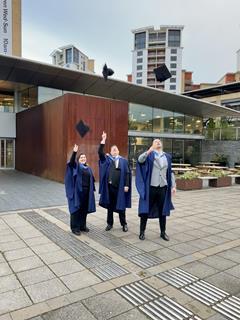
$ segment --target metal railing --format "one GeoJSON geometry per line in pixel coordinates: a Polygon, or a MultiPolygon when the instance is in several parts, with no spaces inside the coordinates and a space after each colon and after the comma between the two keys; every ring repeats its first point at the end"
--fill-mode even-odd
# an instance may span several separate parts
{"type": "Polygon", "coordinates": [[[240,127],[229,127],[227,128],[218,128],[212,129],[210,128],[204,129],[203,133],[204,133],[206,140],[228,140],[237,141],[235,140],[240,140],[240,127]]]}

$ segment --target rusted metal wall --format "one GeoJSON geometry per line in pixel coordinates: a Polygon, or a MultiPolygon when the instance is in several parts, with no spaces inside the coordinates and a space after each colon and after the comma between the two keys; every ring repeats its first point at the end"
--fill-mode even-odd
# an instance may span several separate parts
{"type": "Polygon", "coordinates": [[[97,151],[103,129],[108,133],[108,137],[105,151],[109,151],[110,145],[117,144],[120,150],[121,155],[127,157],[128,151],[128,103],[126,102],[74,94],[67,94],[63,96],[37,106],[17,114],[16,164],[16,169],[22,171],[57,181],[63,181],[66,163],[71,154],[74,143],[77,143],[80,147],[78,151],[86,153],[89,165],[93,168],[96,177],[98,180],[98,158],[97,151]],[[91,129],[84,138],[81,138],[75,128],[79,120],[83,120],[91,129]]]}

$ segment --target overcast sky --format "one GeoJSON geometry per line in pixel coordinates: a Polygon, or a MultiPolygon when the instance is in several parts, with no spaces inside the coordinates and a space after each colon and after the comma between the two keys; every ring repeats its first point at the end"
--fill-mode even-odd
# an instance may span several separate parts
{"type": "Polygon", "coordinates": [[[57,47],[72,43],[91,58],[95,59],[95,65],[96,73],[100,73],[102,67],[105,62],[115,71],[115,78],[126,80],[126,74],[131,72],[133,41],[132,29],[151,25],[157,27],[163,24],[180,24],[185,26],[183,33],[183,68],[194,72],[194,82],[216,82],[224,73],[236,71],[236,52],[240,47],[240,0],[43,0],[39,1],[31,0],[22,0],[23,46],[23,57],[51,63],[50,54],[57,47]]]}

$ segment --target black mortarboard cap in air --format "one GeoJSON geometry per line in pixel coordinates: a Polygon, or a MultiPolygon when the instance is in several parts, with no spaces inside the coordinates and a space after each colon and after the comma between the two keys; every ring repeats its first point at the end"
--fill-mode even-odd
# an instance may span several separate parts
{"type": "Polygon", "coordinates": [[[165,64],[163,64],[158,67],[154,69],[154,71],[157,81],[163,82],[164,81],[168,79],[172,76],[167,67],[165,64]]]}
{"type": "Polygon", "coordinates": [[[105,64],[102,71],[103,76],[106,81],[108,77],[113,75],[114,73],[115,72],[111,69],[107,67],[106,62],[105,64]]]}
{"type": "Polygon", "coordinates": [[[85,124],[84,123],[81,119],[76,126],[76,129],[82,138],[85,136],[90,129],[89,126],[88,126],[85,124]]]}

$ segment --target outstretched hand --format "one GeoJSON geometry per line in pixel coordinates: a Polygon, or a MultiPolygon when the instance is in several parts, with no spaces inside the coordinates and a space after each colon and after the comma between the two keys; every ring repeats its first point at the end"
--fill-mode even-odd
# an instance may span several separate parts
{"type": "Polygon", "coordinates": [[[73,148],[73,152],[78,152],[78,145],[75,144],[73,148]]]}

